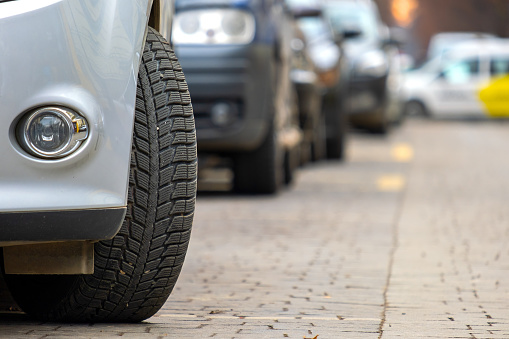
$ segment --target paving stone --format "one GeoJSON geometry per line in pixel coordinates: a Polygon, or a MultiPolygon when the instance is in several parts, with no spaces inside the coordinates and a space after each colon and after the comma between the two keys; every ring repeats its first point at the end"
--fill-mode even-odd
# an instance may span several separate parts
{"type": "Polygon", "coordinates": [[[354,135],[349,145],[347,162],[323,162],[309,165],[299,171],[295,184],[277,196],[242,196],[220,193],[199,194],[192,238],[184,269],[173,293],[160,312],[142,324],[40,324],[0,306],[0,338],[120,338],[315,338],[319,339],[334,338],[509,338],[509,225],[508,124],[434,121],[410,121],[404,127],[385,137],[362,134],[354,135]],[[413,149],[414,158],[394,157],[394,149],[413,149]]]}

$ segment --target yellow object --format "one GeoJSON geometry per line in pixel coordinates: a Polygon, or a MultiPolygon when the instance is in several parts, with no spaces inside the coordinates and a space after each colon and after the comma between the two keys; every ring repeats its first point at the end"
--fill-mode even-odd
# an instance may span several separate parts
{"type": "Polygon", "coordinates": [[[410,145],[406,144],[398,144],[392,148],[391,153],[392,158],[397,162],[409,162],[413,159],[414,153],[413,149],[410,145]]]}
{"type": "Polygon", "coordinates": [[[495,79],[491,82],[485,87],[480,90],[479,95],[480,100],[483,102],[487,112],[487,115],[491,117],[509,117],[509,75],[508,75],[495,79]]]}
{"type": "Polygon", "coordinates": [[[376,186],[379,191],[388,192],[395,192],[400,191],[404,188],[405,184],[405,179],[403,176],[399,175],[395,174],[397,175],[384,175],[377,178],[376,186]]]}
{"type": "Polygon", "coordinates": [[[391,12],[394,18],[395,18],[399,25],[406,27],[410,25],[415,20],[417,9],[418,11],[419,4],[417,0],[392,0],[391,5],[391,12]]]}

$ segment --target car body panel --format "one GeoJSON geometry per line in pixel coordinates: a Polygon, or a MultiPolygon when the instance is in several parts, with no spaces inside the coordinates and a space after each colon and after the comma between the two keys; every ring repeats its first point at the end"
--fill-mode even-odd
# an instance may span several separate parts
{"type": "Polygon", "coordinates": [[[177,15],[193,10],[216,9],[236,9],[244,11],[255,19],[255,32],[252,41],[248,43],[230,44],[215,43],[175,44],[175,51],[185,72],[190,92],[192,94],[197,130],[198,148],[200,152],[225,153],[245,152],[257,149],[265,139],[270,126],[274,123],[279,131],[289,130],[292,122],[291,105],[286,99],[290,90],[290,63],[291,51],[289,46],[290,40],[283,37],[289,29],[283,22],[284,15],[280,1],[226,0],[205,1],[201,0],[183,1],[176,1],[176,11],[177,15]],[[222,126],[213,123],[211,111],[217,103],[228,105],[234,112],[235,119],[230,123],[222,126]],[[273,98],[275,91],[278,102],[274,103],[273,98]],[[275,86],[277,79],[286,79],[275,86]]]}
{"type": "Polygon", "coordinates": [[[236,46],[232,45],[224,46],[176,46],[175,49],[185,70],[189,89],[193,96],[193,103],[198,139],[198,144],[200,151],[212,151],[216,150],[227,151],[254,149],[261,143],[268,129],[270,120],[270,104],[271,88],[265,85],[271,81],[271,75],[267,71],[273,57],[273,49],[264,44],[251,44],[236,46]],[[210,115],[211,106],[220,101],[234,106],[239,117],[234,122],[223,127],[216,126],[211,122],[210,115]]]}
{"type": "Polygon", "coordinates": [[[388,68],[376,76],[366,75],[360,71],[360,67],[364,57],[374,51],[382,51],[382,46],[381,41],[383,39],[377,10],[372,9],[373,5],[367,2],[334,1],[329,3],[325,13],[330,16],[334,28],[333,14],[329,13],[338,10],[342,13],[357,13],[358,18],[352,21],[351,25],[361,23],[359,27],[354,27],[362,30],[360,36],[345,40],[344,45],[345,52],[348,56],[351,72],[349,94],[349,114],[360,114],[373,111],[377,108],[385,104],[385,85],[388,75],[388,68]]]}
{"type": "Polygon", "coordinates": [[[4,160],[0,172],[0,212],[58,210],[121,207],[125,207],[137,77],[141,51],[150,7],[149,0],[126,0],[80,1],[75,0],[49,1],[21,0],[0,4],[0,17],[0,115],[4,122],[0,127],[0,152],[4,160]],[[45,105],[59,105],[71,108],[83,115],[89,123],[89,137],[75,153],[64,158],[53,160],[45,160],[29,155],[20,148],[15,137],[15,124],[24,113],[45,105]]]}
{"type": "MultiPolygon", "coordinates": [[[[343,43],[339,42],[329,23],[322,15],[310,17],[302,17],[297,19],[297,25],[301,29],[305,36],[306,48],[308,52],[315,71],[319,80],[318,84],[321,97],[321,111],[309,118],[315,120],[312,124],[313,128],[312,133],[307,134],[316,139],[313,133],[323,133],[320,129],[319,124],[325,123],[325,138],[331,142],[336,139],[338,134],[342,135],[344,134],[346,122],[345,117],[347,113],[346,106],[349,74],[348,67],[348,62],[342,48],[343,43]]],[[[298,8],[303,5],[301,1],[292,1],[294,8],[298,8]]],[[[304,95],[302,89],[298,95],[304,95]]],[[[314,3],[305,1],[311,5],[314,3]]],[[[305,88],[306,92],[311,90],[305,88]]]]}
{"type": "Polygon", "coordinates": [[[352,121],[373,120],[385,119],[389,121],[397,121],[401,118],[402,110],[400,93],[401,83],[401,69],[398,62],[394,60],[398,53],[397,47],[391,42],[389,29],[381,20],[376,4],[372,1],[350,0],[326,0],[324,13],[331,21],[333,27],[339,32],[357,31],[361,34],[345,39],[344,49],[350,63],[349,67],[351,71],[349,91],[349,113],[359,117],[351,117],[352,121]]]}

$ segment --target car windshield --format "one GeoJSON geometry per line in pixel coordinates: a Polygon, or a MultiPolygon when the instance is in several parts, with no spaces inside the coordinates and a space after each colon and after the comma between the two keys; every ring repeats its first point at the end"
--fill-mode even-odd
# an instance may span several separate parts
{"type": "Polygon", "coordinates": [[[298,21],[299,28],[302,30],[305,36],[308,41],[312,41],[326,39],[332,39],[331,34],[324,23],[321,18],[317,17],[307,17],[301,18],[298,21]]]}
{"type": "Polygon", "coordinates": [[[435,57],[426,61],[421,65],[417,67],[410,71],[415,71],[427,73],[434,73],[439,72],[440,69],[442,64],[442,58],[440,57],[435,57]]]}
{"type": "Polygon", "coordinates": [[[360,39],[376,39],[378,32],[376,17],[373,12],[366,8],[361,7],[359,6],[334,4],[336,5],[330,5],[325,8],[326,14],[329,18],[333,27],[337,32],[341,32],[352,29],[361,31],[360,39]]]}
{"type": "Polygon", "coordinates": [[[292,7],[301,6],[306,6],[317,7],[317,1],[315,0],[285,0],[285,1],[288,5],[292,7]]]}

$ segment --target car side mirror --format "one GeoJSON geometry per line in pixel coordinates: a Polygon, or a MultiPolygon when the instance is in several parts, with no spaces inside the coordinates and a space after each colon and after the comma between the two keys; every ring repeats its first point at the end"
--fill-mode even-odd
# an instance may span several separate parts
{"type": "Polygon", "coordinates": [[[334,42],[338,45],[342,44],[345,39],[345,35],[340,33],[334,32],[333,37],[334,42]]]}
{"type": "Polygon", "coordinates": [[[322,15],[322,11],[320,8],[309,6],[296,6],[291,9],[291,12],[296,19],[300,18],[313,17],[319,17],[322,15]]]}
{"type": "Polygon", "coordinates": [[[406,43],[408,39],[408,33],[403,29],[399,27],[391,27],[390,29],[389,27],[389,32],[388,37],[385,42],[385,45],[392,45],[400,47],[406,43]]]}
{"type": "Polygon", "coordinates": [[[441,70],[436,76],[435,81],[449,81],[447,73],[445,70],[441,70]]]}
{"type": "Polygon", "coordinates": [[[345,39],[353,39],[358,37],[362,35],[362,30],[358,27],[353,26],[349,27],[344,27],[340,32],[344,40],[345,39]]]}

